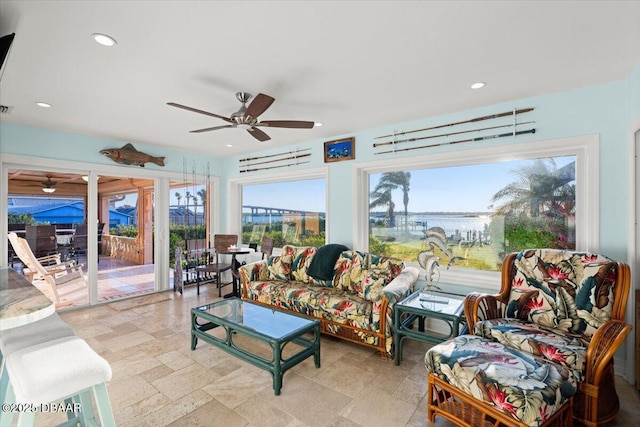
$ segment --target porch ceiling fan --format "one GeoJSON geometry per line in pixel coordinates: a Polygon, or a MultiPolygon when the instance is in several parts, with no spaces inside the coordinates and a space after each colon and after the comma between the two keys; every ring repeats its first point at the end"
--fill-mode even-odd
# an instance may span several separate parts
{"type": "Polygon", "coordinates": [[[192,133],[199,133],[217,130],[227,128],[239,128],[247,130],[250,135],[262,142],[272,139],[258,127],[287,128],[295,128],[306,129],[314,127],[314,122],[310,121],[276,120],[271,120],[259,121],[258,117],[268,109],[275,100],[274,98],[264,94],[259,93],[247,107],[246,103],[252,98],[252,95],[246,92],[237,92],[236,97],[242,105],[238,110],[227,117],[168,101],[167,105],[206,115],[224,120],[230,124],[189,131],[192,133]]]}
{"type": "Polygon", "coordinates": [[[47,175],[47,179],[46,181],[42,181],[42,191],[46,193],[54,193],[56,190],[56,183],[51,179],[53,175],[47,175]]]}

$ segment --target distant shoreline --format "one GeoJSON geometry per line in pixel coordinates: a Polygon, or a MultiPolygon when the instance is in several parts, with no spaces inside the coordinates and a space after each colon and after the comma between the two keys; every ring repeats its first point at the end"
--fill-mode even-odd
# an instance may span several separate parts
{"type": "MultiPolygon", "coordinates": [[[[408,212],[408,216],[434,215],[443,216],[465,216],[469,217],[490,216],[495,213],[491,211],[464,212],[448,212],[442,211],[440,212],[408,212]]],[[[376,216],[374,217],[382,216],[387,216],[387,212],[370,212],[370,216],[376,216]]],[[[404,216],[404,211],[395,211],[395,217],[404,216]]]]}

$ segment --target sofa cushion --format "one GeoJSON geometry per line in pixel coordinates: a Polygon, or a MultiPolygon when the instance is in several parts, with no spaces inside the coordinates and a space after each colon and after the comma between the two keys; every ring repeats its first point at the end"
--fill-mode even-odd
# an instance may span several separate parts
{"type": "Polygon", "coordinates": [[[268,274],[265,278],[263,274],[260,276],[260,280],[269,280],[288,281],[291,276],[291,266],[290,257],[279,255],[281,256],[270,256],[267,262],[267,270],[268,274]]]}
{"type": "Polygon", "coordinates": [[[365,299],[373,301],[378,301],[383,293],[383,289],[391,280],[391,274],[389,271],[373,270],[365,270],[363,273],[360,281],[352,283],[353,288],[357,291],[359,296],[365,299]]]}
{"type": "Polygon", "coordinates": [[[466,393],[495,407],[499,410],[529,426],[541,426],[567,399],[577,392],[577,381],[572,371],[561,365],[549,361],[499,344],[476,336],[462,335],[439,344],[428,350],[425,356],[425,367],[453,386],[466,393]]]}
{"type": "Polygon", "coordinates": [[[355,281],[356,283],[361,281],[362,267],[365,263],[365,257],[362,253],[355,251],[350,250],[346,251],[343,251],[336,262],[333,284],[334,288],[348,291],[358,293],[358,290],[353,287],[352,283],[355,281]]]}
{"type": "Polygon", "coordinates": [[[371,330],[371,321],[372,303],[363,299],[356,295],[343,290],[322,286],[313,285],[297,281],[282,282],[276,281],[263,281],[250,283],[249,297],[263,303],[269,304],[277,307],[312,316],[371,330]]]}
{"type": "Polygon", "coordinates": [[[291,280],[304,282],[305,283],[311,283],[314,279],[308,275],[307,271],[317,250],[315,247],[295,247],[292,254],[291,267],[291,280]]]}
{"type": "Polygon", "coordinates": [[[530,353],[562,365],[576,371],[575,375],[582,381],[585,368],[585,361],[588,342],[582,336],[572,335],[566,332],[543,327],[538,325],[516,319],[501,318],[482,321],[475,324],[473,333],[478,336],[498,342],[506,346],[530,353]]]}
{"type": "Polygon", "coordinates": [[[592,336],[601,325],[611,319],[614,297],[615,262],[601,255],[555,250],[525,250],[517,255],[511,275],[512,286],[507,307],[506,317],[528,321],[549,328],[562,330],[571,333],[592,336]]]}

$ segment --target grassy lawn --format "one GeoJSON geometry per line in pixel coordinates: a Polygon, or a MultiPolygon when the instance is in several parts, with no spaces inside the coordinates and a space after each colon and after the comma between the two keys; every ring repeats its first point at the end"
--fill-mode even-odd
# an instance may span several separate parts
{"type": "MultiPolygon", "coordinates": [[[[448,244],[454,257],[461,257],[467,259],[455,261],[454,266],[477,269],[494,271],[498,271],[499,269],[496,263],[496,258],[493,249],[490,245],[482,245],[476,244],[470,248],[454,244],[448,244]]],[[[385,251],[385,255],[397,257],[409,262],[416,262],[418,253],[425,250],[429,250],[429,247],[420,239],[413,240],[384,242],[385,251]]],[[[446,266],[450,259],[447,255],[442,252],[439,248],[435,248],[434,252],[436,256],[440,257],[439,265],[446,266]]]]}

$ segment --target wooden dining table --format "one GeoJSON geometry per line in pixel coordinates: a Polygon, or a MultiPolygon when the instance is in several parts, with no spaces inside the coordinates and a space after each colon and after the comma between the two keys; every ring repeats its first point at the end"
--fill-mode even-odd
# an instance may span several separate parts
{"type": "Polygon", "coordinates": [[[55,305],[53,301],[32,284],[21,274],[10,268],[0,268],[0,330],[8,329],[25,325],[47,317],[55,312],[55,305]]]}

